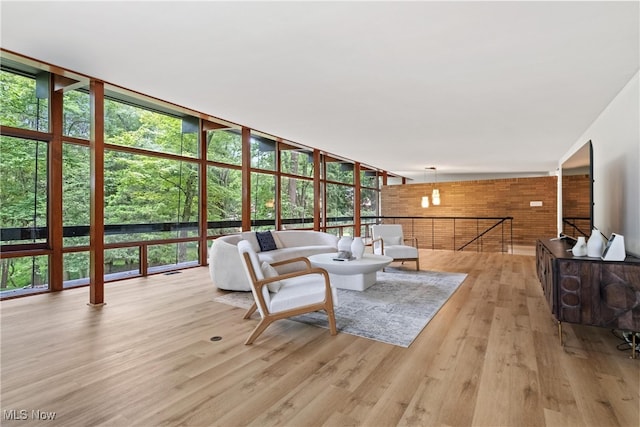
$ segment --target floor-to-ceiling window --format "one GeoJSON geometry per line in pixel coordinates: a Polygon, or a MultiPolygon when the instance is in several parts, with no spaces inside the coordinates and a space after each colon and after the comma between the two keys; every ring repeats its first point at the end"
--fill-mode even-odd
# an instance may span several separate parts
{"type": "Polygon", "coordinates": [[[207,130],[206,134],[207,160],[207,202],[206,211],[208,224],[207,228],[209,236],[218,236],[242,231],[242,143],[241,130],[236,127],[223,127],[207,130]]]}
{"type": "Polygon", "coordinates": [[[287,143],[280,143],[280,210],[282,222],[282,228],[289,229],[312,229],[314,225],[314,188],[313,184],[314,170],[314,160],[313,151],[287,143]]]}
{"type": "Polygon", "coordinates": [[[1,71],[0,150],[0,297],[86,285],[90,282],[95,247],[90,246],[94,203],[102,214],[104,281],[168,271],[207,263],[205,246],[218,236],[253,229],[317,229],[337,234],[366,232],[353,227],[360,215],[378,215],[379,171],[296,143],[195,112],[105,83],[101,117],[92,113],[91,79],[68,71],[61,75],[49,74],[48,67],[4,60],[1,71]],[[94,166],[102,172],[103,199],[94,200],[94,166]],[[96,122],[105,129],[98,146],[91,133],[96,122]],[[97,149],[103,160],[98,166],[92,161],[97,149]]]}
{"type": "Polygon", "coordinates": [[[90,161],[89,142],[91,126],[90,121],[90,97],[86,86],[74,90],[66,91],[63,95],[62,164],[62,224],[66,232],[63,235],[63,245],[66,251],[63,255],[63,287],[71,287],[89,284],[89,235],[90,213],[90,161]]]}
{"type": "Polygon", "coordinates": [[[370,233],[369,227],[377,222],[379,214],[380,189],[382,180],[379,172],[375,169],[366,167],[362,167],[360,171],[360,210],[361,226],[360,235],[369,237],[370,233]]]}
{"type": "Polygon", "coordinates": [[[106,245],[140,241],[156,241],[156,244],[109,248],[105,253],[105,274],[140,273],[141,251],[147,250],[146,261],[151,271],[191,263],[198,263],[198,241],[159,242],[168,239],[198,238],[198,200],[199,196],[198,173],[198,120],[192,117],[140,107],[116,98],[107,98],[105,102],[104,208],[105,238],[106,245]]]}
{"type": "Polygon", "coordinates": [[[0,229],[3,251],[9,255],[20,254],[24,256],[6,256],[0,259],[0,290],[10,290],[20,289],[25,293],[48,289],[48,257],[44,251],[48,246],[48,187],[49,143],[51,138],[49,132],[49,102],[48,98],[49,84],[49,73],[38,73],[34,70],[21,71],[4,67],[0,71],[0,97],[2,104],[0,111],[0,125],[23,131],[5,132],[0,136],[0,169],[2,176],[0,180],[0,229]]]}
{"type": "Polygon", "coordinates": [[[276,159],[277,141],[259,132],[252,131],[250,143],[251,165],[251,192],[250,205],[252,230],[261,230],[274,229],[276,222],[276,193],[277,163],[276,159]]]}
{"type": "Polygon", "coordinates": [[[355,209],[355,194],[354,175],[355,177],[354,163],[349,161],[339,159],[329,156],[324,156],[324,168],[325,198],[324,202],[326,211],[326,222],[327,231],[337,234],[343,234],[354,235],[355,209]]]}

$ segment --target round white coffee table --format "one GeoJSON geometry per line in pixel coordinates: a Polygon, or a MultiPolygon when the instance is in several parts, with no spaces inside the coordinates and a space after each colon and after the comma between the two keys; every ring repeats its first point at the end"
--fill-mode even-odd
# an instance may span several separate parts
{"type": "Polygon", "coordinates": [[[362,258],[358,260],[344,261],[334,261],[338,253],[327,253],[309,256],[308,258],[312,266],[325,269],[329,273],[332,286],[343,289],[362,291],[375,284],[377,271],[381,270],[392,262],[393,258],[384,255],[364,254],[362,258]]]}

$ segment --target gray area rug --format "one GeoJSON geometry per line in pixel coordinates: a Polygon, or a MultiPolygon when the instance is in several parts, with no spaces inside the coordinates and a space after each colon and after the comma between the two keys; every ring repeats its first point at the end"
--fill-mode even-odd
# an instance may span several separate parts
{"type": "MultiPolygon", "coordinates": [[[[388,268],[386,272],[378,272],[377,283],[363,292],[338,289],[338,304],[335,308],[336,323],[338,331],[403,347],[408,347],[464,280],[467,275],[463,273],[451,273],[430,271],[408,272],[390,272],[388,268]]],[[[252,294],[248,292],[233,292],[217,297],[214,301],[247,309],[253,302],[252,294]]],[[[321,327],[328,328],[327,318],[325,312],[316,312],[290,318],[293,320],[321,327]]]]}

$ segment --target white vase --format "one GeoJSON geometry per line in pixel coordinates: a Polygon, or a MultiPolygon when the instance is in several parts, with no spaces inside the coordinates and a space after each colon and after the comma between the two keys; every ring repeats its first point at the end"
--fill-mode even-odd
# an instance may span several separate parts
{"type": "Polygon", "coordinates": [[[361,237],[354,237],[351,246],[352,257],[353,256],[357,259],[361,259],[364,253],[365,248],[364,243],[361,237]]]}
{"type": "Polygon", "coordinates": [[[586,256],[587,254],[587,244],[584,236],[579,236],[577,242],[573,248],[572,247],[572,252],[574,256],[586,256]]]}
{"type": "Polygon", "coordinates": [[[351,251],[352,237],[350,236],[343,236],[339,239],[338,244],[338,251],[351,251]]]}
{"type": "Polygon", "coordinates": [[[591,235],[587,242],[587,257],[593,257],[600,258],[602,255],[604,247],[604,242],[601,234],[598,229],[594,227],[592,231],[591,235]]]}

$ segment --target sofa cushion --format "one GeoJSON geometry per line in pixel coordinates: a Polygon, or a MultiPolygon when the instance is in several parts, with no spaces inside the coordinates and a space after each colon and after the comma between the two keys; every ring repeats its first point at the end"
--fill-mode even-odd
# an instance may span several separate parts
{"type": "MultiPolygon", "coordinates": [[[[324,301],[326,296],[326,288],[323,282],[318,280],[318,275],[314,274],[282,280],[284,283],[277,297],[269,303],[272,314],[278,312],[298,307],[302,305],[318,303],[324,301]]],[[[331,288],[334,305],[338,305],[336,289],[331,288]]]]}
{"type": "MultiPolygon", "coordinates": [[[[300,247],[290,247],[268,252],[262,252],[258,254],[260,260],[265,261],[271,264],[275,262],[287,260],[298,257],[306,257],[317,254],[332,252],[337,252],[336,248],[329,246],[302,246],[300,247]]],[[[278,271],[282,272],[281,268],[277,268],[278,271]]]]}
{"type": "Polygon", "coordinates": [[[385,255],[390,257],[399,259],[404,258],[418,258],[418,251],[415,247],[402,245],[394,245],[392,246],[385,246],[385,255]]]}
{"type": "Polygon", "coordinates": [[[261,252],[276,250],[277,246],[272,234],[269,230],[265,232],[257,232],[255,233],[261,252]]]}
{"type": "Polygon", "coordinates": [[[285,245],[284,245],[279,237],[278,233],[276,232],[271,231],[271,235],[272,235],[276,245],[277,249],[281,249],[285,247],[285,245]]]}
{"type": "Polygon", "coordinates": [[[260,246],[257,239],[256,234],[255,232],[248,231],[246,232],[242,232],[241,235],[242,239],[245,240],[249,241],[254,252],[260,252],[260,246]]]}
{"type": "MultiPolygon", "coordinates": [[[[337,248],[330,246],[309,246],[305,247],[284,248],[275,251],[263,252],[259,253],[258,256],[261,262],[265,261],[271,264],[275,262],[289,260],[298,257],[306,257],[317,254],[337,252],[337,248]]],[[[306,269],[307,265],[301,261],[301,262],[288,263],[280,266],[275,267],[279,274],[283,274],[306,269]]]]}
{"type": "Polygon", "coordinates": [[[284,230],[274,232],[274,234],[278,236],[283,248],[306,246],[332,246],[336,248],[338,239],[337,236],[322,232],[299,230],[284,230]]]}

